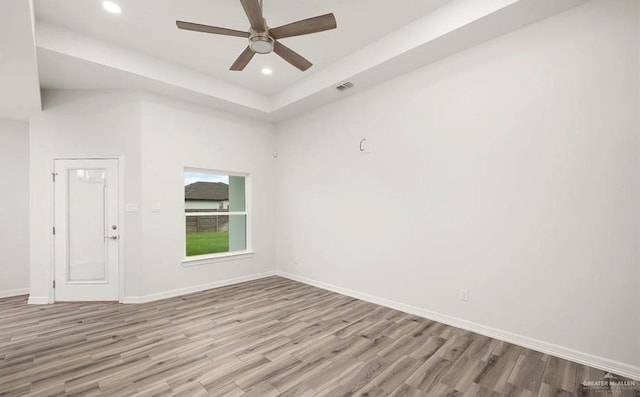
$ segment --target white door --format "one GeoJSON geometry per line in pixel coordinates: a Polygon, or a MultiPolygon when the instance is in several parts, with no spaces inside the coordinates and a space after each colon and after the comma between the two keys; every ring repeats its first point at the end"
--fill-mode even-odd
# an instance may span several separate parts
{"type": "Polygon", "coordinates": [[[73,160],[55,160],[54,214],[55,268],[54,295],[56,301],[115,301],[119,299],[118,278],[119,239],[118,206],[118,159],[75,159],[73,160]]]}

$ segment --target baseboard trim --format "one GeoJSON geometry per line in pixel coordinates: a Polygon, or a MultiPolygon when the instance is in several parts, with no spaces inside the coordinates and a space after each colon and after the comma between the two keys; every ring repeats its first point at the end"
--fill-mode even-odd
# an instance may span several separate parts
{"type": "Polygon", "coordinates": [[[172,290],[141,296],[126,296],[121,299],[121,303],[126,304],[135,304],[151,302],[163,299],[175,297],[206,290],[260,279],[275,276],[277,272],[273,271],[244,276],[193,286],[172,290]]]}
{"type": "Polygon", "coordinates": [[[21,289],[17,289],[0,291],[0,298],[5,298],[24,295],[28,295],[29,293],[29,289],[27,288],[23,288],[21,289]]]}
{"type": "Polygon", "coordinates": [[[498,329],[421,308],[334,285],[318,281],[294,274],[277,270],[276,275],[313,286],[359,299],[408,313],[463,329],[540,352],[606,371],[635,380],[640,380],[640,367],[634,366],[576,350],[498,329]]]}
{"type": "Polygon", "coordinates": [[[49,298],[50,297],[44,296],[29,296],[28,303],[28,304],[33,305],[45,305],[50,303],[49,298]]]}

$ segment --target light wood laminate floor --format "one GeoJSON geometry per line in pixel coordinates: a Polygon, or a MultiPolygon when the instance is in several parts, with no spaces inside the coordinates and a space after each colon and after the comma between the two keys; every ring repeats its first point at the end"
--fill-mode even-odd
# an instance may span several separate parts
{"type": "Polygon", "coordinates": [[[84,303],[31,306],[26,304],[26,297],[0,299],[0,396],[100,395],[111,396],[305,396],[578,396],[582,380],[599,380],[604,372],[439,323],[278,277],[264,279],[146,304],[133,305],[84,303]]]}

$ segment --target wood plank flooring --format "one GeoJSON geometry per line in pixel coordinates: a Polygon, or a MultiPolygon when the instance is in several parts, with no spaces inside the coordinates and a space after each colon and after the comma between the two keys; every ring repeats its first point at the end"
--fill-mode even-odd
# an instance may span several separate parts
{"type": "MultiPolygon", "coordinates": [[[[600,380],[604,372],[439,323],[278,277],[269,278],[141,305],[69,303],[46,306],[28,306],[25,297],[0,299],[0,396],[228,396],[232,397],[311,396],[579,396],[582,380],[600,380]]],[[[603,392],[596,395],[640,395],[636,390],[624,394],[603,392]]]]}

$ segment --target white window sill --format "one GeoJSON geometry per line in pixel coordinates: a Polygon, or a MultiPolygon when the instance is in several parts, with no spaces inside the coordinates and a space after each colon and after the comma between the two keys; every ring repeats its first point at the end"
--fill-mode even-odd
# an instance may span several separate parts
{"type": "Polygon", "coordinates": [[[182,261],[182,266],[192,266],[203,265],[232,260],[245,259],[253,257],[254,253],[253,251],[239,251],[237,252],[227,253],[195,256],[184,258],[182,261]]]}

